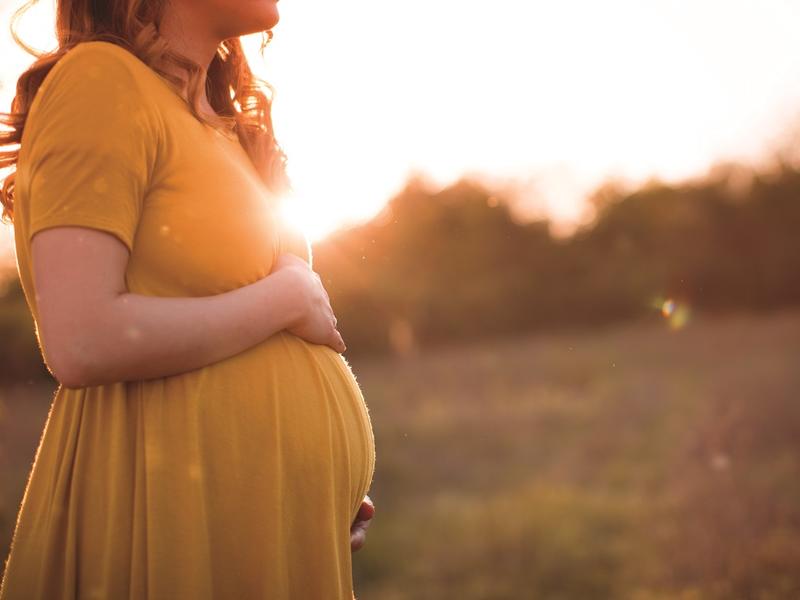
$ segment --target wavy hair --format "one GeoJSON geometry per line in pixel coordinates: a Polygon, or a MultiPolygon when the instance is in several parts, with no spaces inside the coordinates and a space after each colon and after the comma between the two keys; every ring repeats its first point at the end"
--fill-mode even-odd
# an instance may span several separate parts
{"type": "MultiPolygon", "coordinates": [[[[11,21],[11,32],[16,43],[37,59],[18,79],[10,112],[0,114],[0,170],[5,176],[0,175],[0,200],[3,206],[2,222],[13,223],[14,184],[21,141],[29,110],[38,89],[54,65],[74,46],[85,41],[104,41],[113,43],[131,52],[161,76],[186,98],[191,111],[197,119],[214,127],[235,131],[243,147],[253,163],[267,189],[278,197],[291,189],[286,168],[287,158],[274,136],[271,115],[273,86],[253,74],[238,37],[227,39],[220,44],[208,68],[205,83],[201,66],[171,49],[158,30],[166,0],[56,0],[56,26],[57,48],[50,52],[40,52],[26,45],[17,34],[16,24],[25,12],[39,1],[27,0],[14,14],[11,21]],[[208,117],[201,113],[200,104],[204,82],[209,101],[216,114],[208,117]],[[186,78],[174,75],[164,67],[175,66],[186,78]]],[[[261,53],[273,36],[270,30],[262,33],[261,53]]]]}

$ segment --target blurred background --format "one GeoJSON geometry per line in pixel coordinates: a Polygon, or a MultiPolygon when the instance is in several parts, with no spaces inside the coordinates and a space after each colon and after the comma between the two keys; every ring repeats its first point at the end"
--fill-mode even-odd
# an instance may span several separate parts
{"type": "MultiPolygon", "coordinates": [[[[273,114],[277,137],[287,152],[296,194],[291,216],[312,240],[315,269],[323,278],[372,418],[378,451],[372,495],[377,510],[364,549],[354,555],[357,596],[368,599],[800,599],[800,43],[800,4],[778,0],[624,0],[541,2],[455,0],[339,3],[283,0],[275,36],[262,59],[249,39],[253,68],[275,87],[273,114]]],[[[17,280],[11,227],[0,230],[0,553],[4,557],[55,385],[42,363],[29,313],[17,280]]],[[[7,111],[16,79],[31,59],[14,45],[6,26],[17,1],[0,0],[0,100],[7,111]]],[[[52,47],[52,6],[42,0],[19,25],[24,38],[38,49],[52,47]]]]}

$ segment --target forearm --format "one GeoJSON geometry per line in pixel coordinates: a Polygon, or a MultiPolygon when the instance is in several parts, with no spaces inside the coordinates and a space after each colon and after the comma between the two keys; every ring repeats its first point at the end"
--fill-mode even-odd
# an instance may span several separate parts
{"type": "Polygon", "coordinates": [[[283,283],[279,271],[253,284],[215,296],[188,298],[153,297],[129,293],[121,294],[90,311],[82,311],[72,323],[71,344],[61,346],[70,348],[61,381],[67,388],[169,376],[199,368],[242,352],[287,327],[294,317],[296,309],[288,288],[283,283]]]}

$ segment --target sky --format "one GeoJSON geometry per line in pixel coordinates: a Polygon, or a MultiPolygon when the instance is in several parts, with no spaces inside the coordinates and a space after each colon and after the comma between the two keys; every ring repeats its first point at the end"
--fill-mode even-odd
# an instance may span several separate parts
{"type": "MultiPolygon", "coordinates": [[[[263,60],[251,50],[252,68],[274,86],[273,118],[276,136],[288,155],[290,174],[297,193],[297,218],[313,241],[331,231],[373,217],[411,174],[422,174],[441,187],[465,175],[482,178],[491,184],[515,186],[529,204],[567,227],[585,216],[584,197],[607,177],[639,182],[655,177],[669,182],[703,175],[714,162],[729,159],[757,164],[781,141],[786,129],[800,120],[800,3],[793,0],[565,0],[555,2],[508,0],[407,0],[403,2],[279,0],[280,19],[263,60]]],[[[0,102],[6,111],[17,75],[32,60],[14,45],[8,30],[9,15],[21,0],[0,0],[0,102]]],[[[22,24],[22,35],[40,48],[52,47],[52,0],[42,0],[22,24]]],[[[8,231],[1,232],[0,245],[9,241],[8,231]]]]}

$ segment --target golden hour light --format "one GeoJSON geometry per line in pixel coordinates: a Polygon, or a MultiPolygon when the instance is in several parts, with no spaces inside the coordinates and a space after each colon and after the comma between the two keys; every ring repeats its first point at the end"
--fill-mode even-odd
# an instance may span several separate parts
{"type": "Polygon", "coordinates": [[[274,598],[278,600],[520,599],[800,599],[800,131],[800,0],[565,0],[554,2],[447,0],[29,0],[16,27],[36,57],[16,45],[7,27],[24,0],[0,0],[0,443],[0,600],[61,600],[81,598],[274,598]]]}

